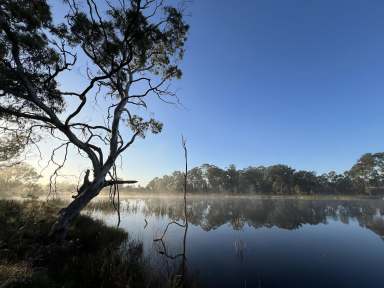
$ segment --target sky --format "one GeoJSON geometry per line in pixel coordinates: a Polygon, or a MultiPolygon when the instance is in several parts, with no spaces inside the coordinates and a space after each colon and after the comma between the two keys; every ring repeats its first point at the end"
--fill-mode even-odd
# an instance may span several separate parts
{"type": "MultiPolygon", "coordinates": [[[[147,110],[164,123],[163,133],[137,141],[123,157],[122,173],[126,178],[138,180],[144,185],[154,177],[170,173],[183,168],[183,153],[181,145],[181,134],[187,138],[190,167],[211,163],[224,168],[233,163],[237,168],[282,163],[297,169],[304,169],[321,173],[333,170],[342,172],[350,168],[363,153],[384,151],[384,16],[384,1],[374,0],[256,0],[233,1],[225,0],[208,1],[195,0],[188,4],[186,20],[190,25],[185,57],[182,64],[183,78],[172,83],[183,105],[176,106],[154,101],[147,110]]],[[[75,174],[86,166],[87,162],[73,158],[66,168],[75,174]]],[[[76,75],[63,79],[62,87],[76,86],[76,75]]],[[[60,7],[54,4],[54,15],[60,15],[60,7]]]]}

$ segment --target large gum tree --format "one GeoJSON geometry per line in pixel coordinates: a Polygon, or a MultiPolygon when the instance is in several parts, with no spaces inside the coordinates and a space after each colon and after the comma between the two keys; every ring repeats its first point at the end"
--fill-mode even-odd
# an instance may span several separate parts
{"type": "Polygon", "coordinates": [[[61,143],[54,149],[54,153],[61,149],[64,156],[62,164],[55,161],[58,167],[55,172],[62,167],[67,159],[68,148],[73,145],[81,155],[85,155],[90,161],[90,172],[86,173],[78,194],[70,204],[59,212],[58,219],[50,233],[59,238],[64,238],[69,225],[84,207],[106,187],[131,182],[120,180],[116,174],[115,163],[119,156],[139,137],[144,137],[147,132],[158,133],[162,130],[162,124],[154,119],[143,116],[142,110],[146,110],[149,98],[154,97],[168,102],[168,96],[175,96],[169,89],[169,81],[182,76],[178,64],[183,57],[188,26],[184,21],[180,7],[169,5],[161,0],[117,0],[105,1],[85,0],[81,1],[69,0],[63,1],[67,11],[62,24],[52,20],[51,8],[45,0],[0,0],[0,117],[2,133],[20,134],[27,143],[34,143],[35,135],[44,131],[61,143]],[[77,73],[81,68],[87,84],[72,91],[67,90],[60,80],[64,73],[77,73]],[[92,111],[92,104],[100,98],[104,108],[103,121],[85,122],[84,111],[92,111]]]}

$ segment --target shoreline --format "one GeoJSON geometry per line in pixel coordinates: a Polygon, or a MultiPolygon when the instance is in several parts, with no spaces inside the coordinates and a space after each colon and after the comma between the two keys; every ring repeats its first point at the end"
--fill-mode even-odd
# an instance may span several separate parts
{"type": "MultiPolygon", "coordinates": [[[[350,195],[346,194],[344,195],[324,194],[302,195],[279,195],[257,194],[239,194],[217,193],[203,194],[201,193],[187,194],[187,198],[192,199],[200,199],[204,198],[209,199],[236,199],[240,198],[267,199],[274,199],[276,200],[281,199],[314,200],[376,200],[384,200],[384,195],[350,195]]],[[[145,198],[183,198],[183,194],[179,193],[120,193],[120,199],[138,198],[136,199],[145,198]]],[[[18,196],[12,196],[10,197],[0,197],[0,200],[16,200],[27,201],[32,199],[18,196]]],[[[109,199],[109,195],[105,194],[101,194],[92,199],[97,201],[109,199]]],[[[59,195],[53,199],[56,200],[73,200],[69,195],[59,195]]],[[[46,201],[51,201],[51,199],[48,200],[46,196],[40,196],[33,200],[46,201]]]]}

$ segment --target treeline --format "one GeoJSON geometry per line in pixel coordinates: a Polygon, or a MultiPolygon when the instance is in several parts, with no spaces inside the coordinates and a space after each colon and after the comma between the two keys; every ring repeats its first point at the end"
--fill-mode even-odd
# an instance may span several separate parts
{"type": "Polygon", "coordinates": [[[26,163],[20,163],[9,166],[0,166],[0,198],[16,197],[29,198],[34,198],[52,196],[69,196],[75,192],[76,184],[72,183],[60,182],[56,183],[57,194],[53,195],[49,195],[50,185],[41,183],[40,180],[43,176],[33,167],[26,163]]]}
{"type": "Polygon", "coordinates": [[[44,187],[37,181],[42,177],[33,167],[25,163],[21,163],[16,165],[0,167],[0,197],[9,197],[16,196],[32,198],[45,194],[44,187]]]}
{"type": "MultiPolygon", "coordinates": [[[[204,194],[212,193],[239,194],[291,195],[331,194],[378,195],[384,194],[384,153],[366,153],[349,170],[339,174],[333,171],[318,176],[312,171],[296,170],[286,165],[281,165],[250,167],[243,169],[238,169],[233,165],[223,169],[214,165],[206,164],[194,168],[188,171],[188,193],[204,194]]],[[[50,188],[38,182],[41,176],[34,168],[26,164],[20,164],[9,167],[0,167],[0,197],[18,196],[32,198],[40,196],[46,196],[50,188]]],[[[184,177],[183,172],[176,171],[169,175],[155,178],[148,183],[146,187],[130,185],[119,190],[123,193],[183,193],[184,177]]],[[[57,191],[61,195],[74,193],[76,184],[58,183],[57,191]]]]}
{"type": "MultiPolygon", "coordinates": [[[[206,164],[192,169],[188,171],[188,192],[195,193],[265,194],[271,195],[340,194],[363,194],[372,195],[384,193],[384,153],[368,153],[363,155],[351,169],[340,174],[333,171],[321,175],[317,175],[312,171],[296,170],[286,165],[281,165],[250,167],[238,170],[233,164],[227,168],[223,169],[214,165],[206,164]]],[[[147,184],[146,191],[156,193],[177,193],[183,191],[183,173],[179,171],[175,171],[172,175],[166,175],[160,178],[156,177],[147,184]]]]}

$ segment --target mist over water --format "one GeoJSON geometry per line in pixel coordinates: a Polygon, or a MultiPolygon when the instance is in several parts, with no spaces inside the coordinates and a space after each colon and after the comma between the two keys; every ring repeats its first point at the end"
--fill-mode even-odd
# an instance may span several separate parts
{"type": "MultiPolygon", "coordinates": [[[[384,201],[379,199],[319,200],[310,199],[243,197],[191,197],[188,201],[188,215],[189,227],[186,240],[187,275],[204,287],[375,287],[379,283],[384,283],[384,275],[382,271],[384,264],[384,201]]],[[[152,241],[161,234],[168,223],[174,220],[183,223],[183,200],[179,197],[136,197],[122,199],[121,220],[120,226],[128,231],[131,237],[143,241],[145,253],[153,264],[165,273],[171,273],[176,270],[181,260],[177,255],[183,250],[182,241],[184,230],[176,225],[171,226],[164,240],[167,254],[161,253],[165,248],[152,241]]],[[[107,210],[96,202],[92,210],[86,211],[94,217],[103,219],[110,225],[116,225],[116,215],[113,210],[107,210]]]]}

